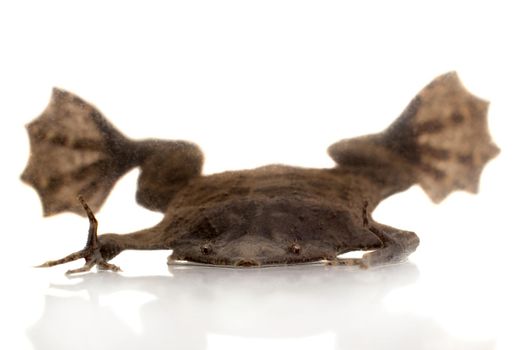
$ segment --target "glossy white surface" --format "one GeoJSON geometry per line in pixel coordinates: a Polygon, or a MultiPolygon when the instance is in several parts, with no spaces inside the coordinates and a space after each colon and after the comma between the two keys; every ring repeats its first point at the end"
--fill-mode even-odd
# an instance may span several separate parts
{"type": "MultiPolygon", "coordinates": [[[[125,343],[127,348],[137,349],[150,348],[218,349],[232,347],[226,343],[263,349],[262,345],[280,349],[285,346],[311,348],[315,344],[337,349],[354,348],[384,349],[388,347],[418,349],[440,349],[452,347],[464,349],[492,349],[494,335],[464,336],[452,333],[438,320],[415,310],[408,311],[404,308],[416,308],[419,300],[405,300],[418,291],[417,284],[421,274],[415,265],[407,264],[373,271],[345,271],[339,268],[326,269],[321,267],[245,270],[198,268],[188,268],[173,270],[162,276],[127,277],[115,274],[93,274],[73,280],[52,283],[44,295],[40,314],[27,330],[26,336],[36,349],[113,348],[125,343]]],[[[463,309],[453,317],[465,317],[463,309]]],[[[440,299],[431,302],[441,303],[440,299]]]]}
{"type": "MultiPolygon", "coordinates": [[[[160,2],[113,4],[94,0],[83,6],[67,1],[0,3],[0,98],[2,170],[0,176],[2,235],[0,309],[0,349],[168,349],[444,349],[524,349],[525,301],[523,249],[525,241],[522,221],[524,127],[523,87],[525,55],[521,44],[525,27],[518,4],[503,1],[474,4],[440,1],[433,5],[416,2],[367,2],[366,8],[343,2],[281,1],[256,2],[240,1],[176,3],[160,2]],[[187,139],[197,142],[207,155],[205,173],[277,163],[322,167],[332,165],[324,149],[339,139],[379,131],[393,121],[417,91],[438,74],[456,69],[468,90],[491,101],[489,120],[492,133],[502,152],[483,172],[480,195],[455,193],[438,206],[432,204],[418,186],[387,200],[374,213],[375,220],[420,234],[421,246],[406,264],[363,271],[341,267],[308,266],[242,270],[184,266],[169,269],[164,262],[169,252],[124,252],[113,261],[124,269],[123,274],[93,273],[68,279],[63,272],[82,263],[48,269],[33,269],[33,265],[68,254],[84,245],[88,222],[70,213],[43,219],[37,194],[18,180],[29,152],[24,125],[38,115],[47,103],[52,85],[66,88],[95,103],[114,125],[133,138],[157,137],[187,139]]],[[[121,180],[98,215],[101,232],[128,232],[154,225],[162,216],[139,208],[133,201],[137,169],[121,180]]]]}

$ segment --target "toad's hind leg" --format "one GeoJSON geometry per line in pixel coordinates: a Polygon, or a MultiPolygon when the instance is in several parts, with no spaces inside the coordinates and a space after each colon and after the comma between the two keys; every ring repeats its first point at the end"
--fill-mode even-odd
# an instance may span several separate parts
{"type": "Polygon", "coordinates": [[[103,204],[117,180],[128,171],[137,166],[141,168],[138,184],[137,202],[149,209],[164,212],[173,196],[193,178],[200,175],[203,161],[203,156],[198,146],[190,142],[184,141],[151,140],[135,141],[126,137],[110,124],[106,118],[92,105],[73,94],[63,90],[54,89],[50,103],[40,116],[27,125],[31,149],[29,161],[21,177],[23,181],[34,187],[40,196],[46,216],[68,211],[83,215],[85,211],[77,204],[77,196],[82,195],[90,204],[93,211],[97,212],[103,204]]]}
{"type": "Polygon", "coordinates": [[[374,251],[364,254],[360,262],[361,267],[369,267],[381,265],[397,263],[405,261],[410,254],[415,251],[419,244],[419,237],[413,232],[400,230],[389,226],[374,223],[369,228],[383,243],[382,247],[374,251]]]}
{"type": "Polygon", "coordinates": [[[477,193],[480,175],[485,165],[499,153],[499,148],[492,142],[487,123],[488,102],[473,95],[462,85],[456,73],[452,72],[438,77],[417,94],[398,119],[382,133],[374,134],[340,141],[329,147],[329,153],[342,170],[365,177],[377,185],[377,190],[371,202],[375,203],[397,192],[403,191],[415,183],[419,184],[434,202],[438,203],[454,190],[465,190],[472,193],[477,193]]]}

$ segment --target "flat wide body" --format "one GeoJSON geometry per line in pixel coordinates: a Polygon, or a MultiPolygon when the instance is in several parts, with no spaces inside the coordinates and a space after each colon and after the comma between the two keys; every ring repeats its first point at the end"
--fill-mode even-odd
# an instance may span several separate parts
{"type": "Polygon", "coordinates": [[[375,249],[382,246],[382,242],[367,226],[368,219],[365,207],[367,202],[364,184],[365,180],[354,179],[348,182],[350,175],[345,176],[332,170],[298,168],[285,166],[269,166],[251,170],[223,173],[195,179],[176,195],[176,199],[170,203],[164,220],[154,228],[166,241],[166,246],[173,249],[172,261],[182,260],[216,265],[253,266],[292,264],[325,260],[334,260],[338,255],[349,251],[375,249]]]}

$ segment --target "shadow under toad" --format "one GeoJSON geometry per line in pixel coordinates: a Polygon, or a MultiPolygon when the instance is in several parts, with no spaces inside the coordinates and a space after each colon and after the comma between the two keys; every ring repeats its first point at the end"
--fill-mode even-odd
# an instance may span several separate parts
{"type": "Polygon", "coordinates": [[[78,283],[51,287],[69,296],[46,296],[44,311],[40,320],[27,331],[35,349],[119,349],[169,348],[194,349],[208,349],[210,335],[279,340],[310,337],[325,334],[334,335],[337,349],[359,348],[364,349],[444,349],[453,348],[485,350],[494,348],[493,342],[468,342],[453,337],[445,332],[435,321],[415,315],[388,311],[383,300],[391,291],[414,283],[418,277],[418,269],[411,263],[362,271],[338,267],[306,266],[260,269],[227,269],[193,266],[171,267],[172,276],[127,277],[112,273],[91,273],[71,280],[78,283]],[[128,307],[138,309],[141,331],[134,329],[116,315],[111,307],[100,302],[105,297],[124,290],[150,294],[153,300],[140,305],[134,304],[134,300],[126,301],[128,307]]]}

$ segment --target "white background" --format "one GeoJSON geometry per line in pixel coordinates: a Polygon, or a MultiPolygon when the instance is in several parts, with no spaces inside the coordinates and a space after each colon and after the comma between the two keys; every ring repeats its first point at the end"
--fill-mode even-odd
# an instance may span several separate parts
{"type": "MultiPolygon", "coordinates": [[[[518,1],[435,1],[371,1],[365,2],[268,0],[264,1],[112,1],[40,1],[5,1],[0,4],[0,101],[2,169],[0,179],[2,233],[0,311],[1,349],[141,348],[218,349],[523,349],[524,302],[523,213],[524,88],[524,13],[518,1]],[[46,107],[53,86],[63,87],[94,103],[121,131],[133,138],[153,137],[191,140],[199,144],[206,154],[205,173],[277,163],[316,167],[333,166],[324,150],[339,139],[380,131],[395,119],[412,97],[435,76],[454,69],[471,92],[491,101],[489,119],[492,136],[503,152],[484,169],[479,196],[456,192],[436,207],[417,186],[386,201],[374,213],[375,220],[418,232],[422,244],[407,264],[363,271],[318,266],[240,270],[194,267],[170,269],[164,263],[169,252],[124,252],[113,261],[125,270],[124,274],[94,273],[75,278],[64,277],[64,271],[82,262],[45,270],[30,267],[81,248],[85,241],[87,221],[70,213],[43,219],[36,191],[18,181],[30,151],[24,126],[46,107]]],[[[162,217],[137,206],[134,201],[136,169],[121,180],[98,215],[100,231],[125,233],[153,225],[162,217]]]]}

